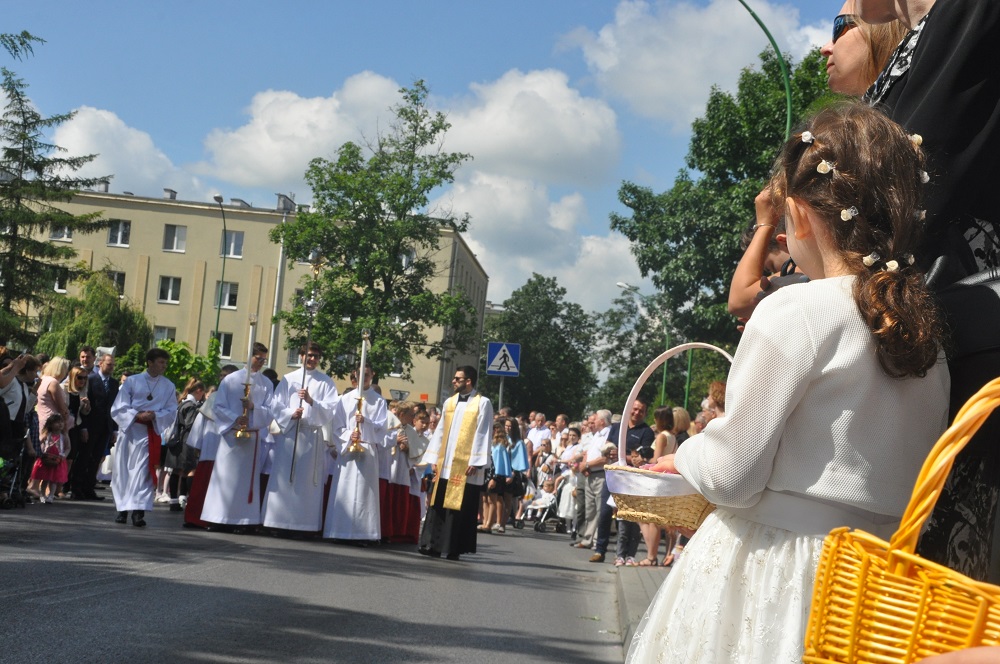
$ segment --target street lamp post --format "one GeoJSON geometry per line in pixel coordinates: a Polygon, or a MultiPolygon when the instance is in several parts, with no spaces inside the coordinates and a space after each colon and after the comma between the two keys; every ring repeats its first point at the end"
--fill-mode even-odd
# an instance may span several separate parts
{"type": "Polygon", "coordinates": [[[228,234],[227,229],[225,213],[223,205],[223,197],[220,195],[216,195],[212,198],[219,206],[222,217],[223,232],[222,247],[222,265],[217,297],[217,311],[214,334],[215,339],[221,344],[221,340],[219,336],[219,326],[222,303],[222,295],[225,273],[227,249],[226,242],[228,234]]]}
{"type": "MultiPolygon", "coordinates": [[[[651,300],[652,298],[639,293],[638,287],[624,282],[617,282],[616,285],[620,288],[631,294],[644,300],[651,300]]],[[[660,406],[665,405],[665,396],[667,376],[667,364],[664,363],[661,383],[660,400],[660,406]]],[[[669,328],[666,323],[665,319],[663,319],[664,332],[665,336],[665,351],[670,349],[670,335],[669,328]]]]}

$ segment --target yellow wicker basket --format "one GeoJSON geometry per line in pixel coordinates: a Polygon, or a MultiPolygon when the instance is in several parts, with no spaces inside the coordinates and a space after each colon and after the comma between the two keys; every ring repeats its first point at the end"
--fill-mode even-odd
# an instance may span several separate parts
{"type": "Polygon", "coordinates": [[[668,359],[693,349],[703,349],[718,352],[732,362],[733,358],[723,350],[713,345],[697,342],[678,345],[664,352],[650,363],[637,380],[625,404],[619,434],[619,464],[605,466],[607,483],[618,509],[618,519],[692,529],[697,529],[715,507],[679,476],[633,468],[625,465],[627,429],[626,425],[632,405],[649,376],[668,359]]]}
{"type": "Polygon", "coordinates": [[[855,663],[902,664],[915,662],[929,656],[980,645],[1000,645],[1000,588],[980,582],[914,554],[921,527],[932,511],[955,458],[994,409],[1000,404],[1000,378],[987,385],[968,401],[933,448],[923,466],[901,524],[888,543],[868,533],[843,528],[832,531],[825,540],[815,582],[803,661],[809,663],[855,663]]]}

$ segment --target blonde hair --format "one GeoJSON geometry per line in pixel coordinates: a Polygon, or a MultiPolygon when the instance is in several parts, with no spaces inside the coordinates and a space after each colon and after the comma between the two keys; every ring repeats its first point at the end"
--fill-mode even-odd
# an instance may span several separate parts
{"type": "Polygon", "coordinates": [[[673,408],[674,427],[672,432],[676,432],[687,431],[691,426],[691,419],[689,414],[686,409],[678,406],[673,408]]]}
{"type": "Polygon", "coordinates": [[[74,394],[86,395],[88,391],[88,387],[86,383],[82,390],[76,387],[76,378],[82,373],[87,374],[86,370],[80,366],[75,366],[70,370],[68,383],[67,386],[67,393],[74,394]]]}
{"type": "Polygon", "coordinates": [[[862,36],[868,47],[868,54],[862,72],[865,82],[869,85],[873,84],[888,63],[889,59],[899,44],[910,30],[897,19],[883,24],[870,24],[857,17],[856,24],[862,36]]]}
{"type": "Polygon", "coordinates": [[[71,363],[66,357],[56,356],[49,360],[42,372],[42,376],[50,376],[62,380],[68,374],[71,363]]]}

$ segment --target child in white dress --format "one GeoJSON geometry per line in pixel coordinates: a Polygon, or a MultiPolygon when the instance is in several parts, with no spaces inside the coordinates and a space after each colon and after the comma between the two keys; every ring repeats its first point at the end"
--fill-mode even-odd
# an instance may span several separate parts
{"type": "Polygon", "coordinates": [[[833,528],[849,525],[887,538],[899,523],[920,466],[947,421],[949,377],[941,352],[940,319],[910,254],[918,250],[920,195],[927,176],[919,143],[881,113],[859,104],[842,104],[821,111],[784,145],[767,197],[773,202],[756,232],[768,231],[784,213],[790,254],[811,281],[781,289],[762,301],[748,322],[727,382],[727,413],[658,462],[654,469],[679,473],[719,508],[705,520],[661,587],[631,643],[629,662],[738,662],[742,664],[800,662],[817,561],[824,536],[833,528]]]}

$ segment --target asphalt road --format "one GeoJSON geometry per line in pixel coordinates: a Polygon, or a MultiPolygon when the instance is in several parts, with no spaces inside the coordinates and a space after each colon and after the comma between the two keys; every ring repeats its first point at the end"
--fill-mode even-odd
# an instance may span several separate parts
{"type": "Polygon", "coordinates": [[[587,563],[584,553],[566,546],[566,535],[535,533],[529,529],[479,537],[480,553],[457,562],[424,558],[411,546],[362,547],[181,529],[181,515],[159,507],[147,516],[148,528],[113,524],[114,509],[109,500],[99,503],[59,502],[0,512],[0,663],[171,662],[243,663],[248,662],[560,662],[599,663],[623,661],[612,567],[587,563]]]}

